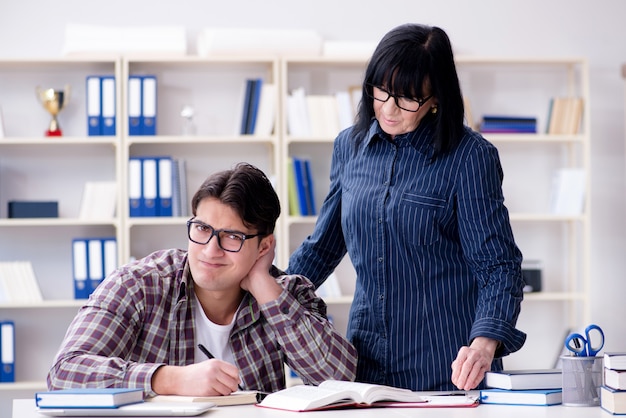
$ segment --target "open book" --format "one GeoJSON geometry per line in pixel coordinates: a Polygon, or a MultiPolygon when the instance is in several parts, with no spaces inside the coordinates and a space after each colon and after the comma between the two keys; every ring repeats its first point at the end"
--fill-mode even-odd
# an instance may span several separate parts
{"type": "Polygon", "coordinates": [[[192,396],[170,395],[159,395],[145,399],[149,402],[175,402],[179,403],[184,402],[211,402],[219,406],[241,405],[252,404],[256,404],[261,397],[259,396],[259,392],[253,391],[236,391],[229,395],[221,396],[192,396]]]}
{"type": "Polygon", "coordinates": [[[452,396],[442,393],[431,396],[426,392],[414,392],[410,390],[381,385],[344,381],[327,380],[318,386],[297,385],[271,394],[256,406],[293,411],[306,411],[348,407],[449,407],[472,406],[478,405],[477,398],[464,395],[458,396],[452,396]]]}

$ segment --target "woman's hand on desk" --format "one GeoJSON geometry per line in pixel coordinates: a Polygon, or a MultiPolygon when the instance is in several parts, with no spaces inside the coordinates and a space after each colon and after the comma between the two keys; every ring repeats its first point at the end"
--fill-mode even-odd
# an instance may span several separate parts
{"type": "Polygon", "coordinates": [[[239,371],[235,365],[216,359],[210,359],[202,362],[186,366],[170,366],[166,365],[159,368],[154,374],[152,378],[152,387],[153,391],[160,395],[212,396],[221,395],[227,395],[237,390],[240,382],[239,371]]]}
{"type": "Polygon", "coordinates": [[[457,357],[452,364],[452,372],[451,381],[461,390],[471,390],[477,387],[483,379],[486,371],[490,370],[496,349],[498,345],[498,341],[483,337],[477,337],[472,342],[470,346],[463,346],[459,351],[457,357]]]}

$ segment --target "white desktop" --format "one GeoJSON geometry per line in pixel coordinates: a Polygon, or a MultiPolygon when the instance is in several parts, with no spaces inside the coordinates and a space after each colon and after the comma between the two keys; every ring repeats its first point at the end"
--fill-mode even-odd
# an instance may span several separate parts
{"type": "MultiPolygon", "coordinates": [[[[258,407],[253,405],[245,405],[241,406],[226,406],[214,408],[198,417],[225,418],[266,418],[295,417],[300,415],[304,418],[320,417],[335,418],[346,418],[350,417],[367,418],[379,418],[383,415],[387,418],[406,418],[410,417],[429,418],[433,417],[440,418],[533,418],[537,417],[546,418],[580,418],[611,417],[612,415],[598,407],[572,407],[559,405],[551,406],[480,405],[472,408],[387,408],[383,411],[378,408],[373,408],[334,410],[307,412],[298,412],[282,411],[258,407]]],[[[12,418],[50,418],[37,412],[34,399],[14,399],[13,404],[12,418]]]]}

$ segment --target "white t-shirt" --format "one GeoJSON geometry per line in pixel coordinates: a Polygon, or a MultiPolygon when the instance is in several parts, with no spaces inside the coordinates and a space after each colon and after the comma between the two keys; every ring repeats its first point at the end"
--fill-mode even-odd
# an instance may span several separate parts
{"type": "MultiPolygon", "coordinates": [[[[194,321],[195,333],[197,344],[201,344],[216,358],[235,365],[232,349],[229,342],[229,337],[237,316],[238,308],[230,324],[224,325],[220,325],[213,322],[206,316],[194,291],[193,296],[195,298],[194,309],[194,321]]],[[[195,350],[195,362],[197,363],[206,360],[207,356],[196,345],[195,350]]]]}

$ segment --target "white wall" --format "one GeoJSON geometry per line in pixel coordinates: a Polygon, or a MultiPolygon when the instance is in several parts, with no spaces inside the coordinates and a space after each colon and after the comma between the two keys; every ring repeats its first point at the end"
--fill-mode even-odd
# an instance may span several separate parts
{"type": "Polygon", "coordinates": [[[619,0],[526,0],[428,0],[325,0],[305,1],[283,0],[233,0],[229,1],[187,0],[156,2],[152,0],[109,0],[105,1],[65,0],[54,1],[34,0],[0,0],[0,57],[45,57],[58,55],[61,51],[65,23],[117,25],[184,25],[188,30],[191,52],[195,52],[195,36],[199,29],[209,27],[259,27],[316,29],[325,39],[376,41],[393,26],[410,21],[440,26],[447,31],[458,53],[480,55],[517,56],[583,56],[589,59],[591,72],[592,156],[592,280],[594,284],[592,299],[592,320],[603,326],[607,335],[605,350],[626,350],[626,305],[623,300],[626,293],[626,222],[625,183],[624,82],[620,74],[621,63],[626,62],[626,2],[619,0]]]}

